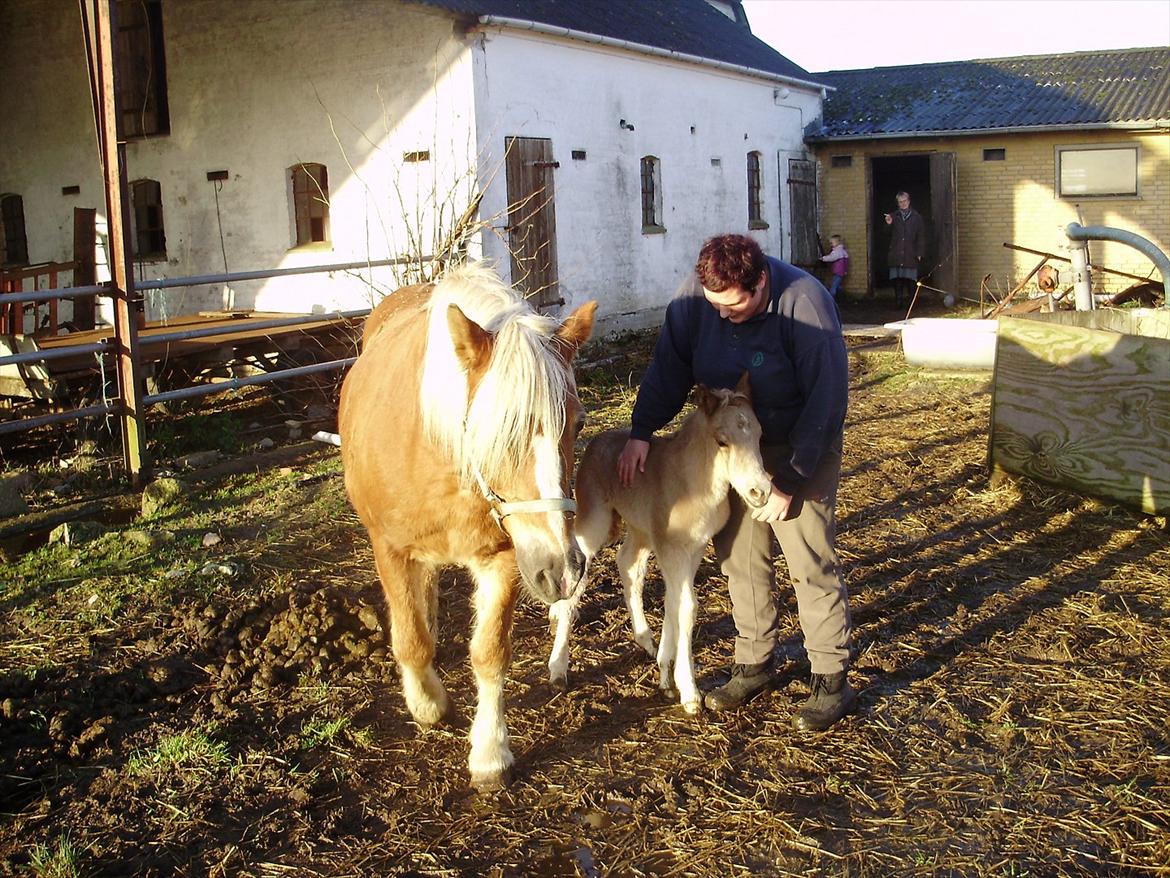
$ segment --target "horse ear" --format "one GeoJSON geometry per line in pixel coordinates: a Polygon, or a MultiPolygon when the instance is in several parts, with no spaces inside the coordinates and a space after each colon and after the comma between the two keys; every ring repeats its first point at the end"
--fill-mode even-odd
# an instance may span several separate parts
{"type": "Polygon", "coordinates": [[[738,382],[735,388],[735,393],[742,395],[750,402],[752,398],[750,386],[750,376],[749,372],[745,370],[738,382]]]}
{"type": "Polygon", "coordinates": [[[579,349],[589,338],[593,329],[596,315],[597,303],[594,299],[578,307],[564,322],[557,331],[556,337],[567,346],[567,359],[571,360],[579,349]]]}
{"type": "Polygon", "coordinates": [[[492,339],[490,334],[465,316],[463,312],[454,304],[449,304],[447,311],[447,322],[457,358],[469,375],[477,375],[485,368],[490,358],[492,349],[492,339]]]}

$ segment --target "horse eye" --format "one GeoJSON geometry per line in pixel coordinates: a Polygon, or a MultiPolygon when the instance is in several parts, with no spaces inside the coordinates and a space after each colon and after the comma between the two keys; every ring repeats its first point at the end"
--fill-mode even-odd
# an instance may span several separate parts
{"type": "Polygon", "coordinates": [[[729,443],[723,435],[717,435],[716,438],[717,445],[722,448],[728,447],[729,443]]]}

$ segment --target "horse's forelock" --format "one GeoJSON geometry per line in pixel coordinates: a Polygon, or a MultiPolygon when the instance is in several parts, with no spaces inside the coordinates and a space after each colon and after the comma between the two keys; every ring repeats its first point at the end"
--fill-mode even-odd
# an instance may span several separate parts
{"type": "Polygon", "coordinates": [[[471,483],[476,468],[490,484],[514,471],[529,456],[536,434],[559,437],[564,427],[564,402],[572,381],[570,371],[551,343],[557,326],[556,321],[536,313],[488,268],[471,263],[443,277],[436,286],[431,297],[427,348],[420,391],[424,423],[430,438],[447,451],[465,483],[471,483]],[[457,360],[444,315],[449,304],[455,304],[464,314],[493,335],[493,351],[487,368],[469,401],[466,376],[457,360]]]}

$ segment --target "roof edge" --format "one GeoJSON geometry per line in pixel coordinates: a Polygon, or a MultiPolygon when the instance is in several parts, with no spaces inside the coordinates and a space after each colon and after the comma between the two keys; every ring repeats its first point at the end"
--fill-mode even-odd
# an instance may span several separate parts
{"type": "Polygon", "coordinates": [[[785,75],[648,45],[534,21],[487,14],[478,17],[479,26],[523,30],[616,48],[634,52],[728,71],[821,92],[822,96],[827,92],[836,91],[836,87],[823,83],[785,75]]]}
{"type": "Polygon", "coordinates": [[[837,135],[817,135],[806,137],[805,141],[811,143],[829,143],[870,140],[913,139],[936,137],[956,137],[998,134],[1035,133],[1063,131],[1100,130],[1121,130],[1158,132],[1170,130],[1170,119],[1153,119],[1113,123],[1073,123],[1050,125],[1012,126],[974,129],[937,129],[933,130],[837,135]]]}

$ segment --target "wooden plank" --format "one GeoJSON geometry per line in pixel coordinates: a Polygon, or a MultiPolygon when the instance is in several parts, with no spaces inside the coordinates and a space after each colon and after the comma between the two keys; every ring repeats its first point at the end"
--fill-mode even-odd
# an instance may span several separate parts
{"type": "Polygon", "coordinates": [[[1000,318],[993,393],[990,457],[991,466],[1088,495],[1106,498],[1155,515],[1170,511],[1170,338],[1128,334],[1056,323],[1038,314],[1031,318],[1000,318]]]}

